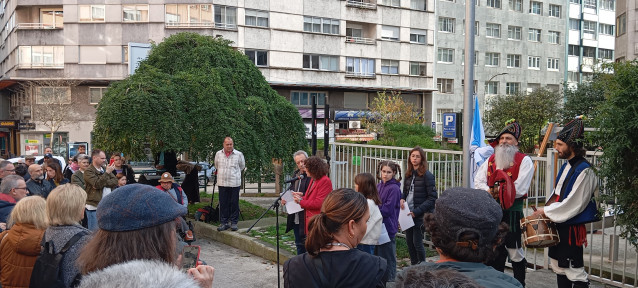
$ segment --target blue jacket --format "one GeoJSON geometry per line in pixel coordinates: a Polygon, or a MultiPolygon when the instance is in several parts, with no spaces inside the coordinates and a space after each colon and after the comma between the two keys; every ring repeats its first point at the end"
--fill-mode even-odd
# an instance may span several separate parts
{"type": "Polygon", "coordinates": [[[415,216],[415,221],[419,221],[422,220],[425,213],[432,213],[434,210],[435,202],[438,196],[435,184],[435,177],[430,171],[426,171],[421,177],[415,170],[414,173],[408,177],[404,179],[404,183],[402,199],[406,200],[409,193],[413,177],[414,179],[414,190],[413,201],[414,207],[413,212],[415,216]]]}
{"type": "Polygon", "coordinates": [[[382,202],[379,208],[383,217],[383,222],[390,238],[393,239],[398,230],[398,220],[400,208],[400,202],[401,196],[400,183],[397,179],[392,179],[386,183],[380,182],[377,186],[377,188],[381,202],[382,202]]]}

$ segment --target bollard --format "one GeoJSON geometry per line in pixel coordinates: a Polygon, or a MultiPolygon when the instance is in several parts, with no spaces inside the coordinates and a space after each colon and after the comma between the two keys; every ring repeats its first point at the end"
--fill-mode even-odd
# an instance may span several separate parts
{"type": "Polygon", "coordinates": [[[614,262],[618,260],[619,242],[619,236],[617,235],[612,235],[614,234],[608,236],[610,236],[609,259],[609,261],[614,262]]]}

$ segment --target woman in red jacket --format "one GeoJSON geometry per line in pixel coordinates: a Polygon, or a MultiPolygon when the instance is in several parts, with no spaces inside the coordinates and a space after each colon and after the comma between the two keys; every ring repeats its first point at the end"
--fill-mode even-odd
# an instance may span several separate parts
{"type": "Polygon", "coordinates": [[[301,207],[305,210],[305,220],[306,225],[305,230],[307,236],[308,230],[308,224],[311,217],[320,213],[321,207],[325,198],[333,189],[331,181],[328,177],[329,166],[324,160],[316,156],[313,156],[306,159],[304,163],[306,168],[306,173],[311,180],[304,196],[303,192],[292,192],[295,198],[295,202],[299,203],[301,207]]]}

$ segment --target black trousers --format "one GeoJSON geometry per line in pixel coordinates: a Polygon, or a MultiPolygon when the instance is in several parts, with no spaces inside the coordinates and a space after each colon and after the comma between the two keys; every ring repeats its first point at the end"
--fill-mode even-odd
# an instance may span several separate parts
{"type": "Polygon", "coordinates": [[[220,218],[220,224],[226,224],[230,223],[233,224],[237,224],[239,219],[239,197],[240,187],[231,187],[219,186],[219,196],[220,218]]]}

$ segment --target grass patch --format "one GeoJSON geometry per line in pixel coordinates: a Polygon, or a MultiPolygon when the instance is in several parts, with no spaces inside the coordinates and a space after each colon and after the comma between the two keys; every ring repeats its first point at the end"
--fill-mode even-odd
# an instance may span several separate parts
{"type": "MultiPolygon", "coordinates": [[[[279,226],[280,240],[280,249],[285,250],[289,252],[294,255],[296,255],[296,248],[294,235],[292,230],[285,234],[286,227],[286,223],[280,224],[279,226]]],[[[262,241],[270,244],[274,247],[276,247],[276,233],[275,226],[269,226],[269,227],[252,230],[248,233],[251,237],[255,237],[262,241]]]]}
{"type": "MultiPolygon", "coordinates": [[[[239,200],[240,216],[240,221],[249,220],[254,220],[258,218],[266,209],[248,202],[244,200],[239,200]]],[[[199,203],[188,205],[189,216],[194,216],[195,212],[200,208],[210,205],[210,202],[199,202],[199,203]]],[[[200,200],[205,198],[210,199],[211,195],[204,192],[200,192],[200,200]]],[[[218,193],[214,193],[214,202],[213,206],[216,207],[219,202],[218,193]]],[[[263,217],[274,217],[275,213],[271,210],[263,217]]],[[[217,222],[212,222],[216,225],[220,223],[217,222]]]]}

